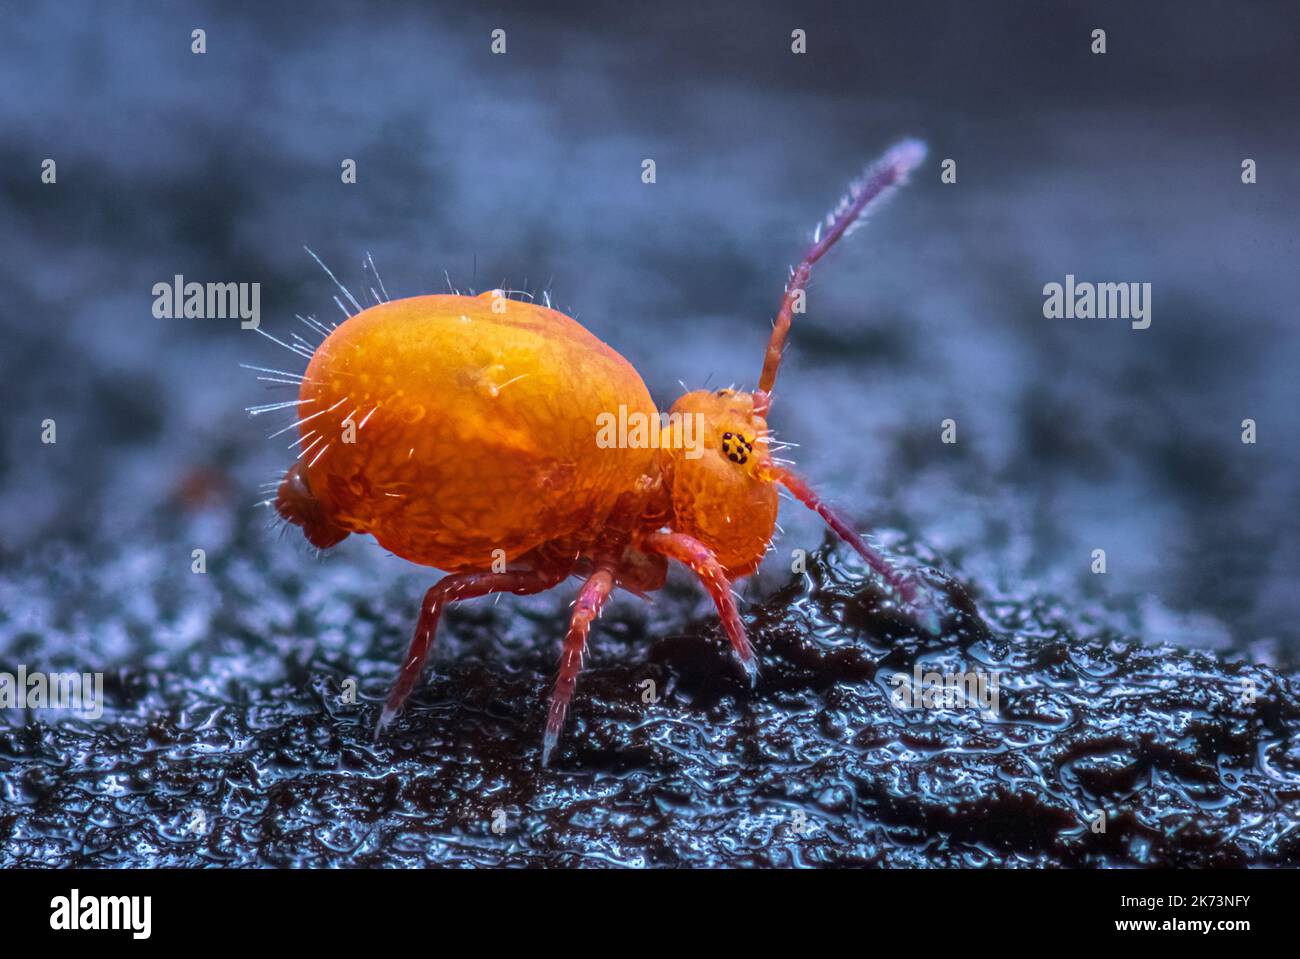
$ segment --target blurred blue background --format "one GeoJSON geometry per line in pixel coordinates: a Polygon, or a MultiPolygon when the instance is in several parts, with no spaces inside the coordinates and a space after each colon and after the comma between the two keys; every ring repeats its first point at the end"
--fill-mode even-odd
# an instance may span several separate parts
{"type": "MultiPolygon", "coordinates": [[[[1293,663],[1300,634],[1294,577],[1300,568],[1296,290],[1300,9],[1293,3],[596,4],[459,8],[438,4],[64,3],[0,4],[0,291],[4,409],[0,462],[0,645],[12,659],[28,647],[84,665],[175,654],[212,636],[224,576],[240,563],[251,576],[398,584],[392,616],[399,632],[431,576],[354,537],[322,563],[301,543],[277,543],[253,503],[291,454],[242,408],[279,399],[239,363],[300,371],[304,363],[230,320],[154,319],[152,285],[172,278],[261,283],[263,329],[285,338],[298,312],[339,319],[330,282],[302,250],[309,244],[360,297],[368,251],[393,296],[498,285],[541,291],[634,362],[664,407],[686,386],[753,384],[785,277],[818,220],[862,165],[905,134],[927,140],[931,158],[909,186],[818,269],[784,367],[773,423],[808,476],[888,545],[936,556],[986,603],[1042,597],[1082,634],[1109,631],[1293,663]],[[1139,333],[1120,320],[1044,320],[1041,287],[1065,278],[1153,284],[1153,326],[1139,333]],[[189,573],[190,545],[207,547],[214,575],[199,583],[189,573]],[[958,183],[940,183],[939,161],[957,159],[958,183]],[[1258,445],[1240,443],[1242,419],[1258,421],[1258,445]],[[1093,28],[1107,29],[1108,53],[1089,53],[1093,28]],[[57,420],[58,444],[41,445],[40,422],[57,420]],[[943,419],[957,420],[959,443],[939,443],[943,419]],[[489,52],[492,29],[507,30],[507,55],[489,52]],[[789,52],[793,28],[807,30],[808,54],[789,52]],[[1239,165],[1256,159],[1260,182],[1243,186],[1239,165]],[[340,183],[342,159],[358,161],[358,183],[340,183]],[[44,158],[57,160],[58,184],[40,184],[44,158]],[[190,53],[193,28],[207,30],[207,54],[190,53]],[[1096,548],[1107,550],[1107,575],[1089,571],[1096,548]],[[657,183],[641,183],[642,159],[657,161],[657,183]]],[[[789,579],[788,551],[820,545],[821,526],[787,505],[777,555],[751,592],[789,579]]]]}

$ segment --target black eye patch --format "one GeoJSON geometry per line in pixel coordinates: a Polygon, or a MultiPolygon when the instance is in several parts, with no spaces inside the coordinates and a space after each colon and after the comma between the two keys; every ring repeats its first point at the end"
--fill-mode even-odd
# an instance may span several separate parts
{"type": "Polygon", "coordinates": [[[753,441],[741,433],[725,432],[722,437],[721,449],[728,459],[735,463],[742,465],[748,462],[753,449],[753,441]]]}

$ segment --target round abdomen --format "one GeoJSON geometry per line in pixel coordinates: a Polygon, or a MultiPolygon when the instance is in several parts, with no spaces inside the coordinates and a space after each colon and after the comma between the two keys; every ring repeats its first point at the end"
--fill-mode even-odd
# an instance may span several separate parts
{"type": "Polygon", "coordinates": [[[486,569],[503,556],[508,562],[544,542],[594,540],[619,497],[635,491],[639,478],[656,470],[655,450],[597,443],[599,417],[630,415],[658,419],[642,379],[625,359],[563,313],[489,294],[478,297],[426,296],[394,301],[367,309],[339,326],[313,354],[300,395],[306,483],[331,523],[344,530],[373,534],[384,547],[407,560],[448,570],[486,569]]]}

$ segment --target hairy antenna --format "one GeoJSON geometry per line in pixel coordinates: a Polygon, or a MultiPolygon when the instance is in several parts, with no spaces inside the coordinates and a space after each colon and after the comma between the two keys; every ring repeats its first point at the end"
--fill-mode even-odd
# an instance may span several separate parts
{"type": "Polygon", "coordinates": [[[848,193],[816,229],[813,245],[791,274],[767,348],[755,400],[755,413],[765,416],[771,405],[771,395],[791,325],[795,298],[805,289],[813,267],[840,238],[852,231],[869,205],[889,194],[893,189],[906,181],[906,176],[923,161],[927,151],[925,144],[918,140],[907,140],[894,145],[879,161],[867,168],[862,177],[851,184],[848,193]]]}

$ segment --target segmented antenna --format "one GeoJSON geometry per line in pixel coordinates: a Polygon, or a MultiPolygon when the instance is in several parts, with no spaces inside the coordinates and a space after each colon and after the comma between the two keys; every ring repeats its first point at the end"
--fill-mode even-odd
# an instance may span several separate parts
{"type": "Polygon", "coordinates": [[[797,267],[792,271],[768,345],[755,399],[755,412],[765,416],[771,404],[771,395],[792,321],[793,308],[796,297],[805,289],[813,267],[840,238],[846,235],[862,222],[862,215],[869,206],[885,197],[896,187],[904,183],[908,174],[924,160],[927,151],[925,144],[918,140],[906,140],[895,145],[879,160],[867,168],[862,177],[851,184],[848,192],[815,231],[813,244],[797,267]]]}

